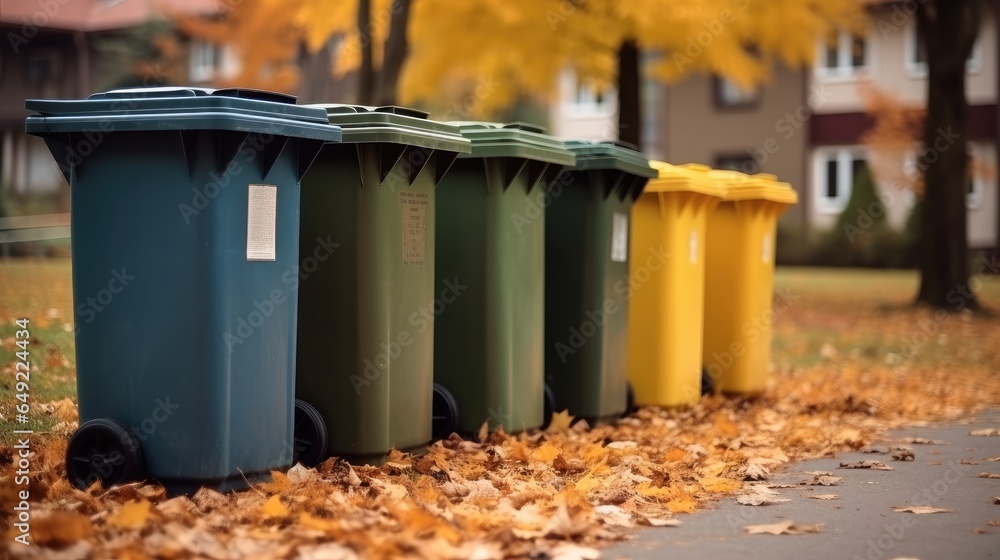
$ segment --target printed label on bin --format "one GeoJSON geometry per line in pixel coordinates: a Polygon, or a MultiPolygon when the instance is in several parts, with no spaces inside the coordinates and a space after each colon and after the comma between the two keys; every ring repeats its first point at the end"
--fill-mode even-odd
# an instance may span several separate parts
{"type": "Polygon", "coordinates": [[[424,193],[411,193],[403,192],[400,196],[402,210],[403,266],[418,265],[423,265],[425,257],[427,209],[428,205],[428,195],[424,193]]]}
{"type": "Polygon", "coordinates": [[[612,236],[611,259],[614,262],[627,262],[628,234],[628,215],[621,213],[613,213],[613,227],[612,236]]]}
{"type": "Polygon", "coordinates": [[[247,261],[274,261],[276,257],[276,209],[277,189],[276,185],[250,184],[248,200],[247,261]]]}
{"type": "Polygon", "coordinates": [[[766,233],[763,237],[762,248],[762,263],[769,263],[771,260],[772,246],[771,235],[766,233]]]}
{"type": "Polygon", "coordinates": [[[691,230],[689,238],[689,259],[691,264],[696,264],[698,260],[698,244],[697,231],[695,230],[691,230]]]}

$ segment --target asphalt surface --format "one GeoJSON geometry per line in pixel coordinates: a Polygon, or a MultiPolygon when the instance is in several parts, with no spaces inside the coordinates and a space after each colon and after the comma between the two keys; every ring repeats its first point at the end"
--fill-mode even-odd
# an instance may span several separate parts
{"type": "Polygon", "coordinates": [[[1000,436],[970,436],[969,431],[1000,427],[1000,409],[993,409],[967,421],[896,430],[870,447],[886,450],[896,446],[908,448],[914,455],[914,461],[894,461],[890,454],[847,452],[835,458],[794,463],[770,478],[770,484],[791,484],[795,488],[774,488],[787,502],[761,506],[738,505],[734,498],[727,498],[711,510],[680,516],[681,526],[642,530],[632,539],[605,550],[601,558],[638,560],[655,559],[821,559],[878,560],[903,559],[935,560],[1000,558],[1000,504],[994,503],[994,496],[1000,498],[1000,479],[979,478],[981,472],[1000,475],[1000,460],[985,461],[989,458],[1000,458],[1000,436]],[[820,534],[747,534],[744,526],[776,523],[789,520],[798,525],[824,524],[820,534]],[[827,471],[844,479],[835,486],[805,486],[797,483],[814,478],[806,471],[827,471]],[[841,462],[879,460],[892,467],[891,471],[838,468],[841,462]],[[954,510],[948,513],[922,514],[894,512],[892,506],[929,506],[954,510]],[[946,442],[937,444],[903,443],[908,436],[946,442]],[[808,495],[837,494],[836,500],[808,499],[808,495]]]}

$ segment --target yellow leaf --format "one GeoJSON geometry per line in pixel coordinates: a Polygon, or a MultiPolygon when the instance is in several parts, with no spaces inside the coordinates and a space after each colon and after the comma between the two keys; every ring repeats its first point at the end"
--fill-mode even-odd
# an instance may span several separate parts
{"type": "Polygon", "coordinates": [[[117,527],[127,529],[141,528],[146,524],[149,518],[150,514],[151,503],[144,499],[137,502],[129,502],[123,505],[121,509],[109,519],[109,523],[117,527]]]}
{"type": "Polygon", "coordinates": [[[560,454],[561,450],[550,442],[545,442],[532,453],[533,459],[541,462],[550,463],[560,454]]]}
{"type": "Polygon", "coordinates": [[[673,448],[665,454],[664,459],[664,463],[670,463],[680,461],[684,459],[688,454],[688,452],[682,449],[677,448],[673,448]]]}
{"type": "Polygon", "coordinates": [[[585,494],[596,488],[601,484],[601,480],[593,476],[591,472],[587,474],[575,484],[575,489],[579,492],[585,494]]]}
{"type": "Polygon", "coordinates": [[[545,430],[549,432],[556,432],[568,430],[574,418],[568,412],[568,410],[564,410],[559,412],[554,412],[552,415],[550,424],[545,430]]]}
{"type": "Polygon", "coordinates": [[[273,495],[261,508],[261,512],[265,518],[282,518],[288,515],[288,509],[281,501],[279,495],[273,495]]]}
{"type": "Polygon", "coordinates": [[[689,513],[693,512],[697,507],[697,503],[693,498],[688,495],[684,495],[667,502],[667,507],[672,511],[676,513],[682,512],[689,513]]]}
{"type": "Polygon", "coordinates": [[[719,493],[732,492],[739,489],[742,484],[738,481],[721,477],[707,477],[700,480],[699,483],[705,491],[713,493],[719,493]]]}

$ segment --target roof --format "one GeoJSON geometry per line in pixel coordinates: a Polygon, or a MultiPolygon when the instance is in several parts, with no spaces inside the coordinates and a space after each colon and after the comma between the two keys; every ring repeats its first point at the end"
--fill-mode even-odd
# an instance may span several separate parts
{"type": "Polygon", "coordinates": [[[0,23],[22,25],[27,21],[41,21],[44,15],[48,17],[41,27],[48,29],[60,29],[72,31],[102,31],[135,27],[153,19],[166,18],[173,14],[194,15],[206,15],[220,12],[222,8],[220,0],[70,0],[62,2],[41,3],[36,0],[3,0],[3,6],[0,10],[0,23]],[[42,7],[46,4],[51,7],[53,14],[42,7]]]}

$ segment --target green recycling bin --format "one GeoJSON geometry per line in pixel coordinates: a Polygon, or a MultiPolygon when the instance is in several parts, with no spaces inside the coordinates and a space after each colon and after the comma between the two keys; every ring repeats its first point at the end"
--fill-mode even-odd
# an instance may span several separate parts
{"type": "Polygon", "coordinates": [[[434,377],[436,385],[435,438],[445,437],[454,431],[473,435],[485,421],[491,429],[501,426],[509,433],[543,425],[544,355],[544,290],[545,208],[554,194],[548,189],[564,167],[575,163],[575,155],[564,147],[562,142],[544,134],[544,129],[527,124],[459,123],[463,135],[472,142],[472,154],[461,156],[437,189],[436,292],[444,294],[452,287],[459,289],[435,319],[434,377]]]}
{"type": "Polygon", "coordinates": [[[434,290],[435,236],[435,188],[460,153],[471,149],[456,127],[427,119],[427,113],[398,107],[369,107],[342,105],[316,105],[325,111],[330,123],[342,127],[344,143],[327,143],[303,181],[300,238],[299,300],[296,445],[304,447],[299,460],[309,466],[331,455],[358,462],[379,462],[389,450],[417,448],[431,441],[434,334],[433,321],[444,296],[434,290]]]}
{"type": "Polygon", "coordinates": [[[627,309],[630,290],[635,288],[633,279],[629,278],[628,239],[631,210],[649,178],[656,176],[657,171],[649,166],[648,159],[629,145],[623,143],[568,141],[565,145],[576,154],[576,166],[564,172],[553,189],[560,191],[547,209],[545,232],[545,345],[546,409],[551,412],[566,410],[573,416],[583,418],[593,425],[623,415],[629,407],[627,364],[627,309]]]}
{"type": "Polygon", "coordinates": [[[156,479],[172,493],[191,492],[202,486],[223,490],[236,489],[292,464],[296,290],[285,276],[298,262],[299,180],[325,141],[338,142],[341,130],[328,124],[324,111],[295,105],[295,97],[242,89],[152,88],[98,93],[85,100],[28,100],[27,132],[43,138],[71,187],[72,272],[75,307],[77,375],[80,426],[67,444],[67,478],[80,489],[100,480],[105,486],[128,480],[156,479]]]}

